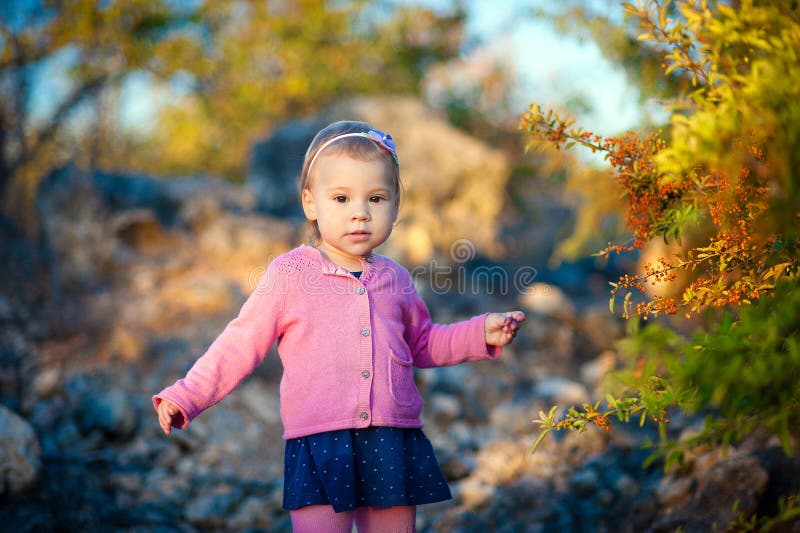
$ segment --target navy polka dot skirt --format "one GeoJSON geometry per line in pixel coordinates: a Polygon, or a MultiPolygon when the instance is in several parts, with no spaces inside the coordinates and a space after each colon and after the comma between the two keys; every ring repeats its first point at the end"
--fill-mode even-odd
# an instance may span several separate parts
{"type": "Polygon", "coordinates": [[[294,510],[308,505],[331,504],[336,512],[352,510],[358,507],[389,507],[401,505],[417,505],[437,502],[452,498],[449,488],[434,455],[432,444],[419,428],[368,427],[363,429],[350,429],[338,430],[287,440],[285,449],[284,510],[294,510]]]}

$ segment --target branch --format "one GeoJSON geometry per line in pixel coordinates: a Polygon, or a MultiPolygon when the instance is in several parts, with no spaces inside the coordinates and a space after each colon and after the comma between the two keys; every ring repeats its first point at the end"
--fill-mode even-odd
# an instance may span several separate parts
{"type": "Polygon", "coordinates": [[[59,131],[67,115],[80,103],[93,95],[109,82],[109,76],[104,74],[89,80],[83,85],[74,91],[71,96],[60,105],[50,121],[38,135],[32,144],[28,149],[23,149],[20,154],[9,166],[12,172],[28,162],[36,158],[45,145],[53,139],[59,131]]]}
{"type": "Polygon", "coordinates": [[[26,60],[27,56],[17,35],[15,34],[11,36],[14,63],[16,68],[15,90],[14,101],[16,108],[15,114],[14,131],[20,151],[17,157],[24,157],[26,146],[25,140],[26,136],[25,125],[27,117],[27,98],[29,87],[25,70],[27,66],[26,60]]]}

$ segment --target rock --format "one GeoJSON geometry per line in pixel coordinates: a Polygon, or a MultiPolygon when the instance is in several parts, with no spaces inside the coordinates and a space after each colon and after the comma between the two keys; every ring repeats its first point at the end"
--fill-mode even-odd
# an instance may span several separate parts
{"type": "Polygon", "coordinates": [[[563,291],[556,286],[540,282],[536,282],[524,288],[519,299],[520,304],[525,311],[547,317],[553,317],[571,321],[575,321],[576,313],[575,306],[563,291]]]}
{"type": "Polygon", "coordinates": [[[623,324],[620,318],[611,313],[607,305],[595,305],[582,312],[580,318],[580,330],[597,348],[607,350],[613,347],[615,341],[621,338],[624,334],[624,329],[623,324]]]}
{"type": "Polygon", "coordinates": [[[470,365],[456,365],[454,366],[444,367],[438,368],[432,371],[419,373],[422,380],[429,383],[430,392],[439,392],[457,396],[463,396],[472,392],[470,384],[475,373],[474,367],[470,365]]]}
{"type": "Polygon", "coordinates": [[[228,522],[228,527],[238,530],[245,530],[249,528],[258,528],[264,530],[268,529],[271,524],[271,520],[269,516],[269,509],[264,503],[263,499],[255,496],[246,497],[238,507],[228,522]]]}
{"type": "Polygon", "coordinates": [[[55,366],[49,366],[42,369],[36,376],[33,382],[33,389],[37,396],[41,398],[46,398],[55,394],[60,387],[61,383],[61,370],[55,366]]]}
{"type": "Polygon", "coordinates": [[[137,429],[139,421],[139,408],[128,393],[120,390],[115,390],[104,392],[91,392],[85,395],[81,402],[78,415],[79,424],[82,431],[87,433],[93,430],[99,430],[109,438],[124,440],[131,438],[137,429]]]}
{"type": "Polygon", "coordinates": [[[495,487],[486,481],[478,478],[469,477],[453,487],[453,493],[454,497],[459,499],[462,504],[468,508],[480,506],[491,498],[495,491],[495,487]]]}
{"type": "Polygon", "coordinates": [[[473,456],[472,443],[466,435],[460,435],[462,426],[466,424],[458,421],[450,425],[447,433],[436,433],[431,436],[431,441],[434,447],[437,459],[446,478],[451,482],[465,478],[475,469],[476,463],[473,456]]]}
{"type": "Polygon", "coordinates": [[[0,321],[8,321],[12,319],[14,315],[11,304],[8,298],[4,295],[0,293],[0,321]]]}
{"type": "Polygon", "coordinates": [[[569,480],[569,485],[571,489],[584,496],[592,494],[598,490],[600,478],[595,470],[591,468],[584,468],[574,473],[569,480]]]}
{"type": "Polygon", "coordinates": [[[658,487],[657,494],[658,502],[667,507],[678,505],[690,499],[692,495],[692,489],[694,482],[691,478],[685,477],[673,478],[675,477],[668,477],[662,479],[658,487]]]}
{"type": "Polygon", "coordinates": [[[250,154],[248,184],[256,195],[258,208],[266,213],[281,216],[289,216],[304,217],[298,199],[297,183],[306,150],[316,132],[324,126],[316,116],[287,123],[276,129],[268,139],[259,142],[254,145],[250,154]]]}
{"type": "Polygon", "coordinates": [[[766,487],[768,480],[767,472],[758,459],[752,456],[733,455],[715,463],[711,468],[706,476],[700,479],[694,503],[694,516],[705,515],[702,523],[709,525],[714,522],[725,524],[734,518],[733,507],[734,503],[738,501],[738,508],[746,517],[755,511],[761,495],[766,487]]]}
{"type": "Polygon", "coordinates": [[[520,362],[529,376],[535,379],[541,380],[553,375],[560,375],[565,376],[574,374],[577,354],[576,346],[578,339],[574,329],[561,320],[552,318],[545,318],[535,315],[529,315],[521,331],[522,340],[531,345],[534,356],[522,358],[520,362]]]}
{"type": "Polygon", "coordinates": [[[213,528],[224,528],[229,514],[234,507],[243,498],[243,491],[237,487],[222,485],[215,488],[208,493],[190,499],[184,510],[187,520],[200,527],[213,528]]]}
{"type": "Polygon", "coordinates": [[[461,405],[459,399],[452,395],[440,393],[434,393],[429,396],[427,401],[434,416],[437,422],[444,424],[450,423],[458,418],[461,411],[461,405]]]}
{"type": "Polygon", "coordinates": [[[701,479],[707,476],[708,474],[719,462],[724,460],[731,455],[735,453],[735,448],[731,446],[726,450],[722,450],[720,447],[701,454],[693,460],[693,468],[692,475],[696,478],[701,479]]]}
{"type": "Polygon", "coordinates": [[[613,487],[624,499],[632,499],[638,495],[640,491],[640,486],[634,478],[625,474],[621,474],[616,480],[613,487]]]}
{"type": "Polygon", "coordinates": [[[523,402],[506,401],[493,408],[490,414],[490,421],[492,425],[501,429],[505,432],[511,435],[520,435],[529,434],[537,428],[531,421],[538,418],[538,412],[541,408],[533,403],[523,402]]]}
{"type": "Polygon", "coordinates": [[[455,443],[456,448],[462,450],[473,450],[478,448],[484,437],[483,432],[474,426],[462,421],[455,421],[449,428],[446,434],[448,439],[455,443]]]}
{"type": "MultiPolygon", "coordinates": [[[[47,322],[42,303],[48,299],[52,288],[50,276],[52,271],[52,257],[47,257],[41,243],[27,237],[22,228],[5,216],[0,208],[0,270],[3,274],[0,278],[0,326],[4,327],[9,322],[25,321],[25,329],[30,334],[43,336],[49,326],[47,322]]],[[[9,196],[5,196],[6,206],[11,207],[9,196]]]]}
{"type": "Polygon", "coordinates": [[[176,476],[163,467],[156,466],[146,472],[141,494],[139,498],[140,502],[147,504],[149,503],[162,505],[168,501],[171,505],[180,504],[188,500],[192,487],[188,476],[176,476]]]}
{"type": "Polygon", "coordinates": [[[589,401],[589,395],[585,386],[579,383],[557,376],[553,376],[542,380],[535,386],[534,391],[537,396],[561,406],[580,405],[589,401]]]}
{"type": "Polygon", "coordinates": [[[606,374],[615,368],[617,359],[616,353],[610,350],[606,350],[595,358],[581,365],[579,372],[581,380],[586,386],[594,389],[599,385],[606,374]]]}
{"type": "Polygon", "coordinates": [[[117,323],[112,330],[108,347],[111,356],[126,361],[135,361],[141,358],[146,349],[146,340],[138,329],[128,327],[124,324],[117,323]]]}
{"type": "Polygon", "coordinates": [[[445,455],[439,458],[440,466],[445,477],[448,481],[456,481],[464,478],[470,475],[476,465],[475,461],[470,457],[461,455],[445,455]]]}
{"type": "Polygon", "coordinates": [[[48,450],[46,447],[47,435],[52,433],[55,429],[58,423],[60,418],[64,416],[65,405],[61,398],[46,398],[38,397],[27,416],[29,422],[42,437],[40,443],[42,449],[46,454],[48,450]]]}
{"type": "Polygon", "coordinates": [[[601,489],[597,491],[595,499],[600,506],[605,507],[611,505],[614,501],[614,496],[613,492],[607,489],[601,489]]]}
{"type": "Polygon", "coordinates": [[[520,474],[526,466],[527,446],[511,441],[502,440],[489,443],[484,448],[480,450],[476,459],[477,463],[475,470],[472,476],[493,485],[498,485],[507,483],[520,474]]]}
{"type": "MultiPolygon", "coordinates": [[[[113,211],[125,211],[143,208],[153,210],[161,222],[170,225],[179,222],[178,215],[191,217],[192,214],[200,214],[207,223],[210,214],[224,210],[245,211],[252,209],[255,204],[255,199],[249,190],[221,179],[197,176],[179,177],[163,180],[144,175],[126,174],[114,174],[103,172],[94,172],[91,177],[94,187],[100,195],[104,203],[113,211]]],[[[189,218],[179,221],[191,226],[202,221],[189,218]]]]}
{"type": "Polygon", "coordinates": [[[594,457],[606,451],[610,437],[608,432],[596,427],[590,424],[585,432],[567,431],[563,437],[558,446],[568,452],[562,458],[575,468],[588,458],[594,457]]]}
{"type": "MultiPolygon", "coordinates": [[[[231,279],[209,271],[208,273],[193,273],[167,280],[160,288],[159,292],[156,296],[161,304],[161,315],[157,317],[159,322],[167,317],[176,318],[182,317],[186,313],[198,316],[220,313],[231,309],[233,305],[231,290],[231,279]]],[[[151,326],[156,327],[157,323],[151,326]]]]}
{"type": "Polygon", "coordinates": [[[34,485],[41,469],[40,446],[32,426],[25,420],[15,413],[0,405],[0,495],[11,495],[19,493],[34,485]]]}
{"type": "Polygon", "coordinates": [[[238,397],[247,408],[254,414],[263,421],[270,424],[278,424],[281,422],[280,415],[280,408],[279,399],[274,390],[270,390],[256,382],[250,381],[242,385],[238,390],[238,397]]]}
{"type": "Polygon", "coordinates": [[[256,214],[225,213],[220,214],[212,224],[207,224],[199,233],[197,241],[199,248],[198,252],[201,256],[209,258],[216,271],[236,280],[243,292],[248,294],[255,289],[258,279],[271,259],[291,248],[297,237],[297,224],[256,214]]]}
{"type": "Polygon", "coordinates": [[[248,185],[255,191],[260,209],[270,214],[300,216],[296,185],[306,148],[319,129],[336,120],[350,119],[366,121],[391,134],[397,144],[402,178],[406,193],[402,201],[401,221],[384,247],[389,255],[406,263],[421,264],[437,256],[448,262],[463,262],[464,256],[454,257],[452,249],[457,243],[465,243],[473,256],[478,253],[490,256],[500,251],[497,239],[499,214],[504,203],[505,187],[509,177],[509,164],[501,152],[451,126],[443,116],[417,99],[393,96],[389,97],[363,97],[339,102],[314,116],[288,123],[276,129],[269,138],[255,145],[251,157],[248,185]]]}
{"type": "Polygon", "coordinates": [[[118,242],[108,221],[109,213],[91,177],[74,166],[66,166],[52,172],[39,183],[35,202],[44,242],[53,253],[55,266],[63,283],[90,287],[109,274],[112,261],[118,242]]]}
{"type": "Polygon", "coordinates": [[[70,419],[59,422],[54,431],[43,433],[41,439],[41,447],[45,453],[50,454],[63,453],[63,450],[69,450],[79,445],[81,437],[81,433],[76,423],[70,419]]]}
{"type": "Polygon", "coordinates": [[[688,533],[709,531],[715,526],[724,528],[735,517],[734,504],[743,516],[749,516],[755,511],[767,485],[768,473],[756,457],[740,454],[735,454],[714,464],[706,474],[698,480],[696,490],[688,501],[679,497],[679,488],[684,488],[693,481],[687,477],[683,481],[673,480],[671,488],[659,491],[659,500],[666,501],[671,495],[676,496],[671,504],[665,504],[666,508],[653,527],[657,531],[670,531],[678,526],[688,533]]]}
{"type": "Polygon", "coordinates": [[[144,486],[143,482],[143,478],[141,474],[136,472],[119,472],[111,475],[111,480],[114,486],[115,487],[131,493],[137,493],[141,492],[144,486]]]}
{"type": "Polygon", "coordinates": [[[110,223],[114,231],[124,246],[117,250],[115,258],[121,265],[133,257],[129,250],[132,249],[147,256],[155,256],[170,252],[173,237],[167,229],[162,224],[152,209],[142,208],[137,208],[113,214],[110,223]]]}
{"type": "Polygon", "coordinates": [[[179,201],[168,194],[165,180],[159,180],[149,176],[128,174],[124,175],[101,172],[97,172],[92,175],[92,180],[95,188],[101,194],[104,201],[111,209],[117,211],[141,208],[153,209],[161,217],[166,220],[170,220],[179,206],[179,201]]]}

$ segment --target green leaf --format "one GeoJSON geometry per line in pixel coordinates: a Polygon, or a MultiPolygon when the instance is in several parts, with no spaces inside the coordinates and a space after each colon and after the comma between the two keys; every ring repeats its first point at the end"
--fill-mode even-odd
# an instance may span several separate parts
{"type": "Polygon", "coordinates": [[[551,430],[547,429],[548,430],[542,430],[533,444],[531,451],[531,454],[534,454],[545,438],[551,430]]]}

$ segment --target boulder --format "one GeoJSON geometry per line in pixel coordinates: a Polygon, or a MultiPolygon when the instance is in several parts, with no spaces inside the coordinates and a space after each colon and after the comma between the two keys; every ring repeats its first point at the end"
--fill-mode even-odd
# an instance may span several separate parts
{"type": "Polygon", "coordinates": [[[570,489],[582,496],[588,496],[595,493],[599,487],[600,478],[597,472],[592,468],[584,468],[578,470],[570,477],[568,482],[570,489]]]}
{"type": "Polygon", "coordinates": [[[0,496],[19,493],[34,485],[41,469],[40,446],[33,428],[27,421],[8,409],[0,405],[0,496]]]}
{"type": "Polygon", "coordinates": [[[517,401],[507,400],[494,407],[491,411],[489,419],[492,425],[500,429],[507,434],[517,436],[528,435],[535,431],[538,427],[531,421],[538,419],[538,412],[544,407],[533,401],[515,402],[517,401]]]}
{"type": "Polygon", "coordinates": [[[60,281],[66,285],[93,287],[109,273],[118,242],[108,222],[110,214],[90,175],[70,165],[53,171],[39,183],[35,203],[41,226],[42,239],[52,255],[52,260],[60,281]]]}
{"type": "Polygon", "coordinates": [[[115,212],[123,212],[140,209],[152,210],[163,224],[182,223],[188,225],[201,224],[205,221],[213,220],[214,214],[224,211],[232,211],[236,212],[253,210],[255,199],[248,189],[221,179],[202,176],[191,176],[160,179],[144,175],[95,172],[91,176],[95,189],[109,209],[115,212]]]}
{"type": "Polygon", "coordinates": [[[622,319],[611,313],[607,305],[594,305],[585,310],[580,317],[580,330],[591,342],[597,349],[604,350],[612,348],[615,342],[624,335],[624,324],[622,319]]]}
{"type": "Polygon", "coordinates": [[[583,384],[558,376],[552,376],[542,380],[536,385],[534,390],[535,394],[548,402],[552,402],[558,405],[563,406],[575,405],[580,406],[589,401],[589,394],[586,388],[583,384]]]}
{"type": "Polygon", "coordinates": [[[139,407],[130,394],[120,390],[113,390],[106,392],[89,392],[81,399],[78,415],[79,425],[84,434],[96,429],[109,438],[117,440],[126,440],[133,436],[139,424],[139,407]]]}
{"type": "Polygon", "coordinates": [[[737,513],[742,513],[745,517],[749,516],[757,509],[760,497],[765,491],[769,477],[765,468],[756,457],[742,454],[734,454],[726,458],[716,461],[707,472],[701,472],[694,493],[688,494],[693,482],[687,478],[664,482],[659,490],[659,499],[665,507],[661,515],[654,525],[654,531],[672,531],[678,526],[688,533],[709,531],[715,528],[724,529],[735,517],[737,513]]]}
{"type": "Polygon", "coordinates": [[[556,318],[571,322],[575,321],[576,313],[575,306],[568,296],[557,286],[541,282],[536,282],[524,288],[520,297],[520,303],[525,311],[537,315],[556,318]]]}
{"type": "Polygon", "coordinates": [[[269,512],[264,503],[263,498],[253,496],[249,496],[241,503],[231,517],[227,525],[231,528],[238,530],[251,530],[255,529],[268,530],[272,523],[269,512]]]}
{"type": "Polygon", "coordinates": [[[579,374],[582,382],[593,391],[599,386],[606,375],[616,367],[617,361],[617,357],[616,353],[610,350],[605,350],[595,358],[582,364],[579,370],[579,374]]]}
{"type": "Polygon", "coordinates": [[[188,501],[184,510],[187,520],[196,526],[208,528],[224,528],[231,512],[242,500],[244,495],[242,490],[235,486],[222,485],[214,488],[210,491],[188,501]]]}

